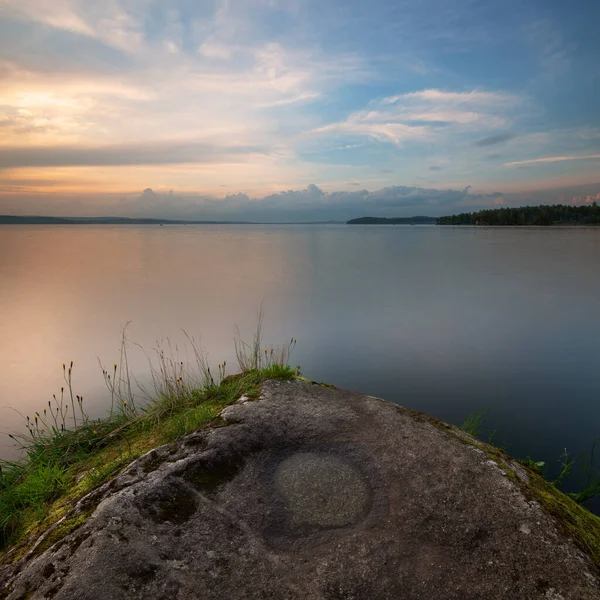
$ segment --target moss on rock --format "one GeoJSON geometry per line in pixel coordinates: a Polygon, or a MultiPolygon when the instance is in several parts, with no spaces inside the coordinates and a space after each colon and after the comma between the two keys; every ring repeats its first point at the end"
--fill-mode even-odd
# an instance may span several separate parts
{"type": "Polygon", "coordinates": [[[553,517],[558,530],[576,543],[592,560],[600,573],[600,518],[559,490],[534,469],[519,463],[505,451],[475,438],[456,427],[424,413],[398,406],[399,411],[409,414],[416,420],[428,423],[451,436],[458,441],[481,451],[503,471],[529,502],[536,502],[545,513],[553,517]]]}

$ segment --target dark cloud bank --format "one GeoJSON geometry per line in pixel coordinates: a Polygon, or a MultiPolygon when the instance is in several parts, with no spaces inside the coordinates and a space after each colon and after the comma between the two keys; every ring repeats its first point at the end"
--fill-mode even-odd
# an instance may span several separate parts
{"type": "Polygon", "coordinates": [[[459,190],[426,189],[413,186],[392,186],[373,191],[364,190],[332,192],[328,193],[312,183],[304,189],[284,191],[259,198],[251,198],[243,193],[231,194],[222,199],[198,196],[184,196],[173,193],[160,193],[148,188],[136,199],[122,199],[119,205],[120,215],[176,218],[273,222],[278,221],[343,221],[364,215],[385,216],[400,216],[418,214],[436,216],[452,212],[463,203],[478,203],[484,206],[489,206],[502,197],[501,193],[485,195],[469,194],[469,187],[459,190]]]}
{"type": "MultiPolygon", "coordinates": [[[[181,164],[198,163],[207,164],[234,161],[240,156],[262,152],[262,148],[246,146],[221,146],[191,142],[189,143],[144,143],[109,145],[95,147],[79,146],[25,147],[7,146],[0,148],[0,170],[7,169],[29,167],[113,166],[158,165],[176,163],[181,164]]],[[[10,127],[10,123],[0,122],[1,126],[10,127]]]]}
{"type": "Polygon", "coordinates": [[[134,217],[221,221],[284,222],[343,221],[364,216],[387,217],[402,217],[419,215],[435,217],[495,207],[549,204],[572,204],[578,199],[600,194],[600,183],[511,194],[499,192],[488,194],[472,193],[470,185],[462,189],[437,189],[412,186],[391,186],[372,191],[361,190],[326,192],[312,183],[303,189],[285,191],[254,199],[243,193],[230,194],[222,198],[196,194],[183,195],[173,192],[160,192],[147,187],[140,195],[121,198],[98,194],[79,197],[51,195],[23,195],[0,190],[0,214],[86,217],[99,216],[134,217]]]}

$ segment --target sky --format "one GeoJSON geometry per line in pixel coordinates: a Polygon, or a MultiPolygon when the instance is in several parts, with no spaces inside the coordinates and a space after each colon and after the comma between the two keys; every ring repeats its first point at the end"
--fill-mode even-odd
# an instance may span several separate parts
{"type": "Polygon", "coordinates": [[[600,197],[600,3],[596,0],[417,0],[102,0],[0,0],[0,214],[87,216],[103,215],[255,220],[334,220],[365,216],[441,215],[488,207],[549,203],[588,203],[600,197]]]}

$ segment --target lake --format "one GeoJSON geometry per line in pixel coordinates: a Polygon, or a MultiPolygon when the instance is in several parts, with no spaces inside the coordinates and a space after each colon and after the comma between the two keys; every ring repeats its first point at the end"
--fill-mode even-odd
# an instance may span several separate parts
{"type": "MultiPolygon", "coordinates": [[[[97,359],[109,365],[117,360],[121,330],[129,320],[128,337],[150,352],[159,338],[168,338],[184,357],[185,332],[200,339],[215,364],[225,359],[232,366],[234,325],[250,338],[261,302],[265,312],[265,341],[281,344],[296,336],[298,343],[292,359],[307,377],[388,399],[459,425],[471,411],[490,409],[486,427],[512,455],[546,461],[552,474],[558,472],[561,452],[588,451],[600,433],[600,228],[493,228],[418,226],[273,225],[269,226],[36,226],[0,226],[0,430],[23,431],[23,416],[42,409],[62,384],[62,363],[74,360],[74,386],[93,416],[105,415],[109,403],[97,359]]],[[[132,347],[133,370],[142,381],[149,375],[143,352],[132,347]]],[[[8,436],[1,436],[0,457],[15,457],[8,436]]],[[[578,474],[570,478],[569,487],[579,486],[578,474]]]]}

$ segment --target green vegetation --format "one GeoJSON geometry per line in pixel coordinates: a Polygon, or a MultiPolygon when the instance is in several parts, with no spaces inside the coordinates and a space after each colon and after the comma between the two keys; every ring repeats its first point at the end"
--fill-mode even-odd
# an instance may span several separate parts
{"type": "MultiPolygon", "coordinates": [[[[561,470],[556,479],[551,482],[555,486],[560,486],[565,478],[569,476],[578,463],[582,463],[582,473],[583,477],[586,481],[585,487],[576,493],[570,492],[566,494],[580,504],[599,496],[600,496],[600,473],[595,465],[595,450],[597,442],[594,442],[588,457],[581,454],[573,456],[569,455],[566,448],[560,458],[561,470]]],[[[537,463],[542,465],[541,472],[543,474],[544,463],[537,463]]]]}
{"type": "Polygon", "coordinates": [[[524,459],[519,459],[519,462],[523,465],[541,474],[543,469],[545,466],[545,461],[536,461],[529,456],[524,459]]]}
{"type": "Polygon", "coordinates": [[[460,427],[460,429],[472,436],[476,437],[480,437],[481,433],[481,429],[485,421],[488,411],[487,409],[482,411],[477,411],[469,414],[463,423],[460,427]]]}
{"type": "MultiPolygon", "coordinates": [[[[410,413],[413,417],[427,422],[451,436],[458,441],[473,447],[481,451],[502,470],[528,501],[536,502],[545,513],[553,517],[558,530],[571,539],[585,552],[590,556],[596,566],[600,569],[600,518],[575,501],[573,497],[562,492],[542,475],[541,470],[545,465],[541,462],[536,462],[529,458],[517,461],[502,449],[482,441],[458,428],[422,413],[399,407],[398,409],[410,413]]],[[[473,422],[475,417],[471,417],[467,422],[473,422]]]]}
{"type": "MultiPolygon", "coordinates": [[[[546,473],[546,461],[537,461],[529,457],[517,460],[520,464],[534,471],[547,479],[548,484],[559,490],[562,485],[578,463],[582,465],[582,473],[586,482],[582,490],[578,492],[561,492],[579,504],[600,496],[600,473],[595,465],[595,455],[596,443],[594,443],[588,457],[579,454],[574,456],[568,454],[566,447],[559,460],[560,471],[554,479],[550,479],[546,473]]],[[[476,438],[481,439],[484,425],[490,409],[482,410],[468,414],[460,429],[464,432],[476,438]]],[[[491,445],[495,430],[488,438],[487,443],[491,445]]]]}
{"type": "Polygon", "coordinates": [[[485,427],[487,419],[490,412],[489,408],[484,409],[486,410],[476,411],[468,414],[463,423],[461,424],[460,429],[466,433],[477,438],[482,439],[485,432],[487,435],[487,443],[492,445],[496,434],[496,430],[490,430],[485,427]]]}
{"type": "Polygon", "coordinates": [[[558,530],[571,539],[585,552],[591,557],[595,565],[600,569],[600,518],[589,511],[578,503],[569,495],[563,493],[554,485],[545,479],[535,462],[535,469],[521,461],[521,465],[515,464],[514,460],[502,450],[486,444],[481,444],[480,448],[504,471],[516,487],[520,489],[527,500],[537,502],[545,512],[554,518],[558,530]],[[525,470],[526,478],[519,475],[518,470],[519,466],[525,470]]]}
{"type": "MultiPolygon", "coordinates": [[[[236,355],[241,370],[239,374],[227,376],[225,363],[218,365],[218,374],[213,375],[205,356],[190,337],[197,364],[191,366],[178,360],[169,352],[159,347],[149,361],[152,378],[151,394],[136,382],[129,369],[125,333],[122,342],[120,363],[113,365],[110,374],[104,367],[102,371],[110,396],[110,414],[104,419],[90,419],[86,412],[83,397],[73,393],[73,363],[63,365],[65,385],[44,410],[26,418],[27,434],[10,435],[23,451],[24,459],[14,462],[0,462],[0,551],[34,536],[38,536],[66,515],[76,502],[86,494],[111,478],[135,459],[160,445],[172,442],[208,424],[218,425],[215,419],[223,408],[235,402],[243,395],[251,399],[259,398],[261,383],[273,379],[291,379],[300,375],[299,368],[294,369],[289,366],[289,360],[296,343],[294,338],[286,346],[263,348],[261,341],[262,310],[253,341],[249,344],[242,341],[238,333],[235,340],[236,355]]],[[[72,519],[68,520],[59,527],[73,527],[72,519]]],[[[79,515],[75,520],[78,527],[82,521],[79,515]]]]}
{"type": "Polygon", "coordinates": [[[594,201],[591,205],[580,206],[570,205],[556,205],[528,206],[517,208],[506,208],[492,209],[441,217],[436,222],[441,225],[477,225],[500,226],[543,226],[567,224],[572,225],[600,225],[600,206],[594,201]]]}

